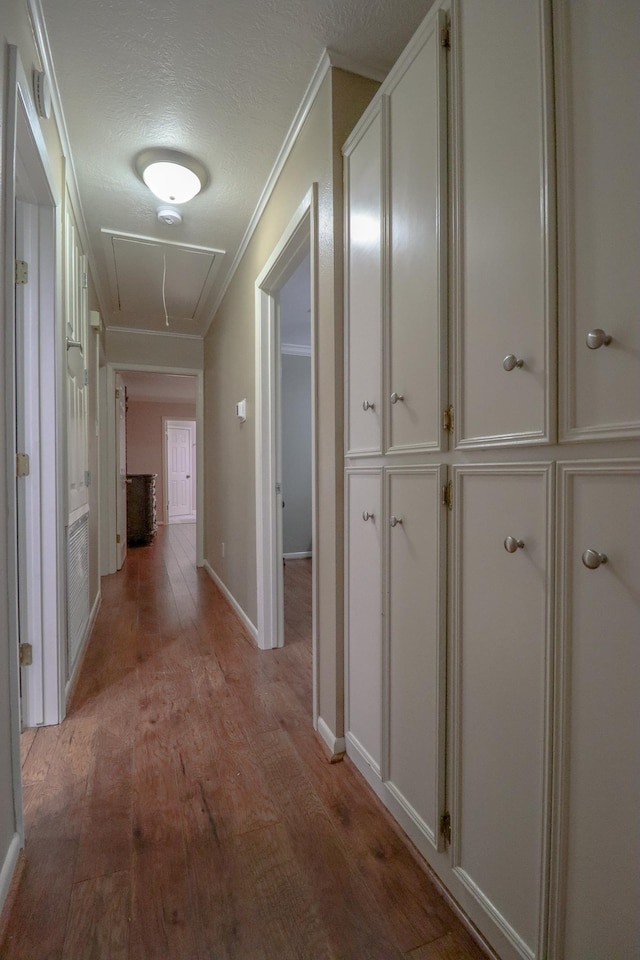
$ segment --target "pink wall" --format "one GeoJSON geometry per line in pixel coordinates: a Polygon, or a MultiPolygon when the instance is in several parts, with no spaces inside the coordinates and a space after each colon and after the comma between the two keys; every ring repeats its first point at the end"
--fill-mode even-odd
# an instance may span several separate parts
{"type": "Polygon", "coordinates": [[[127,472],[131,474],[154,473],[158,474],[156,482],[157,516],[159,522],[165,522],[165,500],[163,478],[163,418],[186,418],[196,420],[196,404],[136,401],[129,399],[127,410],[127,472]]]}

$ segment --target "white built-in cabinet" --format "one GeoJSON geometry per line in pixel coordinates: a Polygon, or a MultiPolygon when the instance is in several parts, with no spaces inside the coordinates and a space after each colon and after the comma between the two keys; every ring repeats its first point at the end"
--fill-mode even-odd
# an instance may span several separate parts
{"type": "Polygon", "coordinates": [[[345,734],[348,754],[501,960],[635,960],[640,954],[640,572],[637,547],[640,537],[640,212],[636,172],[640,169],[640,6],[633,0],[563,0],[444,0],[428,15],[344,147],[346,208],[345,734]]]}
{"type": "Polygon", "coordinates": [[[456,447],[471,448],[493,444],[548,443],[554,436],[553,408],[555,362],[554,209],[554,160],[552,152],[551,19],[549,4],[541,0],[507,3],[496,0],[454,0],[451,25],[452,246],[452,331],[454,342],[454,399],[456,447]]]}
{"type": "Polygon", "coordinates": [[[552,598],[553,594],[552,535],[553,469],[548,462],[499,466],[480,464],[453,466],[451,622],[451,747],[450,804],[452,824],[451,863],[456,877],[525,955],[539,956],[546,878],[546,838],[549,829],[550,731],[552,598]]]}
{"type": "Polygon", "coordinates": [[[582,958],[632,960],[640,955],[640,774],[640,551],[640,461],[570,461],[559,465],[558,572],[556,691],[555,865],[552,902],[554,944],[550,956],[570,960],[582,958]]]}
{"type": "Polygon", "coordinates": [[[382,554],[382,474],[380,469],[364,469],[347,473],[346,494],[348,503],[347,564],[350,571],[346,586],[345,603],[346,628],[350,636],[345,667],[347,682],[346,706],[349,719],[346,735],[351,747],[370,765],[376,776],[381,777],[382,735],[382,621],[382,585],[381,576],[382,554]]]}
{"type": "Polygon", "coordinates": [[[566,0],[555,4],[554,31],[556,50],[558,136],[559,304],[563,322],[560,327],[560,438],[569,441],[637,437],[640,433],[640,222],[637,173],[640,166],[639,78],[640,44],[640,4],[631,0],[615,0],[604,5],[598,0],[566,0]]]}
{"type": "Polygon", "coordinates": [[[382,248],[383,230],[382,207],[382,109],[379,103],[361,132],[361,145],[348,168],[347,190],[351,199],[347,222],[348,248],[345,270],[348,278],[346,284],[351,333],[346,356],[346,442],[349,455],[369,455],[381,452],[382,422],[382,248]]]}
{"type": "Polygon", "coordinates": [[[420,467],[389,467],[386,472],[386,493],[387,547],[385,559],[386,624],[384,652],[386,695],[383,699],[386,709],[384,738],[385,748],[384,778],[390,795],[435,848],[439,845],[439,819],[444,809],[444,732],[445,728],[444,649],[445,597],[437,574],[443,563],[445,546],[444,519],[441,504],[442,469],[437,465],[420,467]]]}

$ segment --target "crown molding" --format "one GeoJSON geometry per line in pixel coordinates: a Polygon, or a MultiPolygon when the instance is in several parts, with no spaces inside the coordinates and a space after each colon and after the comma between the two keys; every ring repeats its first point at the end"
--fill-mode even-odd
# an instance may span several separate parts
{"type": "Polygon", "coordinates": [[[154,337],[171,338],[186,340],[192,340],[203,341],[203,336],[196,334],[183,334],[172,332],[155,331],[138,328],[123,327],[110,325],[105,327],[106,333],[111,333],[127,335],[141,335],[154,337]]]}
{"type": "Polygon", "coordinates": [[[96,267],[79,191],[76,171],[65,118],[43,11],[40,0],[27,0],[27,7],[37,53],[41,66],[48,78],[51,90],[52,118],[56,124],[65,162],[65,181],[69,190],[83,250],[87,258],[100,310],[103,315],[109,315],[105,305],[110,302],[100,281],[96,267]]]}
{"type": "Polygon", "coordinates": [[[308,117],[322,84],[332,65],[329,52],[325,49],[316,68],[287,134],[240,244],[212,307],[211,317],[204,333],[205,337],[244,255],[291,152],[303,125],[308,117]]]}
{"type": "Polygon", "coordinates": [[[388,74],[325,48],[284,141],[241,242],[212,307],[211,317],[204,333],[205,337],[210,327],[243,257],[301,130],[311,110],[324,80],[331,68],[337,68],[361,75],[381,82],[388,74]]]}

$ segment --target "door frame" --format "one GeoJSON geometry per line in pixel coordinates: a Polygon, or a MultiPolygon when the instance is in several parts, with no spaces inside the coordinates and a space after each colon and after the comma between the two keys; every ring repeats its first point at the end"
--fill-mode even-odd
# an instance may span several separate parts
{"type": "Polygon", "coordinates": [[[125,469],[126,467],[126,416],[127,400],[126,389],[118,371],[114,375],[115,394],[112,398],[114,406],[114,419],[116,432],[114,449],[116,460],[115,468],[116,472],[115,518],[116,524],[116,565],[118,571],[122,568],[126,560],[128,543],[126,519],[127,509],[127,495],[126,472],[124,479],[120,473],[121,461],[121,452],[122,438],[120,430],[122,408],[124,402],[125,422],[124,438],[125,454],[125,469]],[[118,508],[121,503],[123,507],[124,523],[118,508]],[[118,392],[124,390],[124,397],[118,392]],[[118,534],[121,540],[117,540],[118,534]]]}
{"type": "MultiPolygon", "coordinates": [[[[194,425],[195,431],[193,434],[196,451],[196,478],[197,476],[198,459],[197,444],[197,424],[193,417],[169,417],[163,416],[162,420],[163,424],[163,485],[165,500],[163,507],[164,523],[169,526],[168,493],[169,488],[168,479],[169,468],[168,465],[168,440],[167,429],[174,424],[185,423],[194,425]]],[[[197,482],[196,485],[196,502],[195,513],[197,522],[197,482]]],[[[192,507],[194,502],[194,498],[192,494],[192,507]]],[[[191,464],[193,461],[193,453],[192,455],[191,464]]],[[[192,476],[192,480],[197,479],[192,476]]]]}
{"type": "Polygon", "coordinates": [[[312,581],[312,655],[313,677],[313,722],[317,726],[318,710],[318,688],[317,598],[318,594],[317,531],[317,487],[317,333],[316,324],[318,292],[318,186],[315,182],[302,200],[255,282],[255,357],[256,469],[256,525],[258,646],[262,649],[270,649],[284,645],[282,557],[277,554],[282,541],[281,493],[276,490],[280,481],[279,406],[280,385],[279,366],[279,332],[277,294],[306,255],[310,252],[311,274],[311,350],[312,540],[314,555],[312,581]]]}
{"type": "MultiPolygon", "coordinates": [[[[16,310],[14,277],[16,249],[16,202],[19,184],[30,189],[33,203],[39,211],[37,236],[33,238],[39,254],[37,277],[39,306],[38,337],[40,352],[53,360],[41,381],[39,403],[35,404],[30,432],[40,443],[39,456],[32,458],[40,476],[40,496],[29,505],[36,510],[39,529],[39,561],[41,568],[41,617],[56,628],[42,633],[37,689],[38,708],[44,723],[58,723],[64,715],[64,665],[61,646],[64,639],[65,586],[62,575],[64,568],[64,499],[59,495],[65,488],[65,459],[60,452],[65,423],[62,370],[66,367],[62,339],[58,334],[61,313],[60,288],[57,282],[57,237],[60,231],[60,198],[31,94],[31,87],[16,46],[7,45],[8,74],[3,201],[5,348],[5,403],[7,522],[6,529],[7,593],[6,627],[9,644],[15,644],[9,660],[10,715],[15,835],[8,852],[11,860],[24,843],[20,751],[21,713],[18,650],[19,629],[18,594],[20,570],[26,570],[33,557],[25,556],[18,540],[19,513],[15,463],[17,435],[16,416],[19,406],[16,377],[16,310]]],[[[6,893],[0,882],[0,903],[6,893]]]]}
{"type": "MultiPolygon", "coordinates": [[[[106,494],[101,520],[104,547],[101,558],[101,575],[117,573],[116,560],[116,464],[116,440],[117,436],[115,412],[115,404],[110,402],[115,390],[115,376],[117,372],[141,372],[194,377],[196,384],[196,448],[202,450],[204,437],[203,419],[204,403],[204,373],[201,369],[125,363],[121,362],[108,362],[105,367],[105,388],[102,394],[101,425],[106,424],[107,439],[104,463],[101,469],[101,481],[106,494]]],[[[203,456],[198,456],[196,464],[196,566],[204,566],[203,542],[204,492],[203,456]]]]}

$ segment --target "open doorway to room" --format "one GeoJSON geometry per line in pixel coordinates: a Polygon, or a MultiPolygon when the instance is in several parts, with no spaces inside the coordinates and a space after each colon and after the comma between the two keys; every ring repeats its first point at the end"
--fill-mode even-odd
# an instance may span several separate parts
{"type": "MultiPolygon", "coordinates": [[[[202,411],[202,376],[201,372],[134,368],[120,363],[106,366],[106,413],[110,430],[109,449],[106,456],[107,482],[111,495],[105,519],[110,528],[105,534],[108,544],[125,536],[129,544],[146,542],[150,530],[140,531],[141,513],[152,530],[177,521],[192,525],[192,535],[187,538],[194,548],[194,563],[202,565],[202,513],[198,508],[202,485],[199,476],[200,466],[196,452],[201,435],[202,411]],[[176,489],[167,459],[169,424],[173,427],[171,434],[184,448],[181,454],[182,490],[176,489]],[[124,424],[119,414],[123,390],[126,396],[126,415],[124,424]],[[122,432],[126,431],[124,468],[121,462],[122,432]],[[118,509],[118,499],[124,488],[127,502],[118,509]],[[137,496],[144,500],[138,514],[134,501],[137,496]],[[116,403],[110,403],[111,383],[116,403]],[[118,530],[122,525],[123,509],[125,513],[124,530],[118,530]],[[181,496],[183,504],[176,503],[181,496]]],[[[119,543],[103,555],[103,573],[112,573],[121,568],[117,561],[119,543]]]]}
{"type": "Polygon", "coordinates": [[[310,642],[312,626],[312,570],[313,556],[312,491],[311,294],[310,257],[308,253],[277,294],[278,309],[280,357],[279,422],[282,499],[282,525],[284,644],[299,639],[310,642]]]}
{"type": "Polygon", "coordinates": [[[256,521],[257,547],[258,643],[262,650],[282,646],[286,643],[284,605],[286,554],[307,566],[304,589],[307,623],[310,614],[313,681],[313,721],[317,724],[318,645],[317,640],[317,563],[308,555],[317,552],[316,350],[317,256],[317,185],[312,185],[256,280],[256,521]],[[305,454],[296,454],[282,438],[286,432],[288,442],[296,431],[302,438],[305,454]],[[289,377],[289,369],[297,357],[303,360],[309,376],[289,377]],[[306,382],[304,402],[293,397],[303,378],[306,382]],[[305,478],[300,495],[294,493],[296,471],[305,478]],[[306,459],[307,465],[299,470],[298,455],[306,459]],[[304,522],[310,516],[311,530],[304,533],[304,522]],[[281,353],[281,342],[290,347],[286,353],[281,353]]]}

